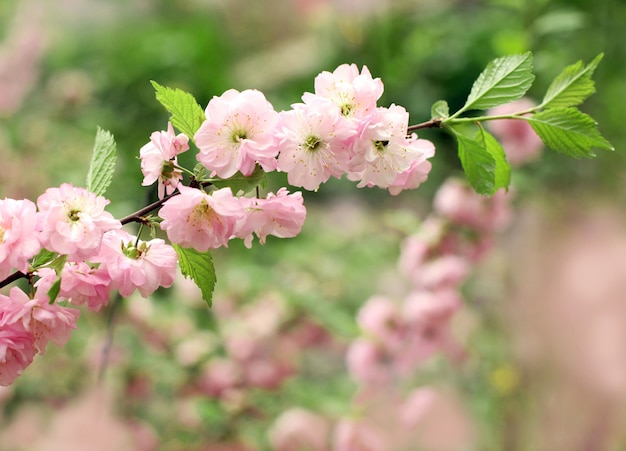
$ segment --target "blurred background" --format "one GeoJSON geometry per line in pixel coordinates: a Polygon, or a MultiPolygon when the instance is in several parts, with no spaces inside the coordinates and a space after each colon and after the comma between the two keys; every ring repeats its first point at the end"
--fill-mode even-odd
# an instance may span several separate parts
{"type": "MultiPolygon", "coordinates": [[[[277,110],[286,109],[312,88],[315,75],[346,62],[365,66],[386,85],[380,105],[405,105],[414,124],[430,119],[431,104],[445,98],[453,111],[462,105],[476,76],[492,58],[530,50],[534,53],[536,81],[527,96],[540,100],[552,78],[568,64],[606,54],[594,76],[598,92],[581,107],[598,121],[601,133],[617,148],[592,160],[575,160],[547,151],[536,161],[514,170],[514,220],[464,287],[466,304],[453,327],[469,356],[461,365],[439,358],[423,372],[417,371],[412,383],[436,386],[446,400],[420,438],[396,450],[626,450],[626,231],[624,219],[626,83],[625,4],[617,0],[263,0],[1,0],[0,11],[0,196],[34,199],[47,188],[65,182],[83,185],[97,125],[115,134],[119,156],[114,184],[109,189],[110,209],[118,218],[143,206],[155,193],[141,186],[138,153],[153,131],[166,129],[168,115],[157,102],[149,80],[188,91],[203,105],[229,88],[262,90],[277,110]]],[[[109,311],[82,314],[79,328],[65,349],[51,347],[9,388],[0,390],[0,450],[220,450],[273,449],[268,431],[282,412],[299,405],[330,421],[349,415],[355,385],[345,370],[344,354],[347,344],[359,334],[354,315],[373,293],[399,294],[397,265],[402,240],[419,227],[440,184],[460,169],[453,140],[437,130],[422,130],[419,137],[434,141],[437,149],[430,178],[421,188],[393,197],[383,190],[357,189],[351,182],[332,180],[315,193],[304,193],[309,213],[302,235],[292,240],[270,240],[249,250],[238,242],[214,254],[218,279],[213,309],[206,308],[194,287],[184,281],[147,299],[125,299],[111,329],[108,325],[109,311]],[[231,356],[248,350],[256,342],[254,366],[235,369],[231,356]],[[113,337],[103,382],[96,380],[112,331],[113,337]],[[231,383],[245,370],[251,383],[245,386],[231,383]]],[[[285,184],[280,175],[271,176],[269,187],[285,184]]]]}

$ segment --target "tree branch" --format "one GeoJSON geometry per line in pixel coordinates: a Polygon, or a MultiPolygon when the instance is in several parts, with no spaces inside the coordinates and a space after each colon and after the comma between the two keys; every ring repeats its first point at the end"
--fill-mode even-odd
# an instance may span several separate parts
{"type": "Polygon", "coordinates": [[[430,120],[419,124],[413,125],[408,127],[408,132],[410,133],[417,130],[427,128],[441,128],[441,125],[443,121],[443,118],[434,118],[430,120]]]}

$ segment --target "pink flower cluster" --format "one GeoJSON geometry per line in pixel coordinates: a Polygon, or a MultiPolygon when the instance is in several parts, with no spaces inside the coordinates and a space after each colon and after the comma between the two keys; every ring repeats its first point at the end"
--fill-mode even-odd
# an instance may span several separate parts
{"type": "Polygon", "coordinates": [[[48,342],[51,341],[60,346],[64,345],[70,337],[71,330],[76,328],[76,324],[79,314],[78,310],[50,303],[47,295],[38,290],[32,299],[18,287],[12,287],[9,296],[0,295],[0,386],[10,385],[17,376],[30,364],[37,353],[44,353],[48,342]]]}
{"type": "MultiPolygon", "coordinates": [[[[171,243],[202,252],[227,245],[232,238],[239,238],[250,248],[255,235],[262,245],[270,235],[282,238],[297,236],[307,216],[301,192],[289,193],[285,187],[265,196],[247,197],[227,187],[219,189],[212,185],[216,180],[251,176],[257,170],[286,172],[290,184],[314,191],[331,177],[341,178],[344,174],[360,186],[387,188],[394,195],[405,189],[416,188],[426,179],[431,167],[428,159],[434,155],[434,144],[408,133],[409,114],[402,106],[379,107],[377,103],[383,92],[382,80],[373,78],[367,68],[344,64],[332,72],[323,72],[315,78],[315,93],[304,93],[301,103],[292,105],[292,110],[277,112],[261,92],[254,90],[239,91],[232,89],[208,102],[203,122],[192,139],[198,147],[197,160],[210,173],[210,178],[178,166],[178,155],[188,150],[190,138],[183,133],[176,134],[170,122],[166,130],[151,133],[149,142],[140,148],[142,186],[157,184],[158,203],[154,207],[161,219],[160,226],[171,243]],[[187,185],[182,182],[184,172],[194,174],[187,185]]],[[[31,296],[16,288],[1,300],[4,306],[0,311],[0,384],[9,384],[30,363],[37,352],[43,352],[48,341],[63,345],[76,325],[78,311],[59,304],[85,305],[96,312],[107,304],[113,289],[126,298],[137,291],[145,298],[159,288],[173,285],[177,266],[177,254],[174,248],[159,238],[145,241],[122,230],[122,223],[105,210],[108,200],[87,190],[66,183],[56,188],[49,188],[34,203],[28,200],[0,199],[0,277],[6,280],[12,272],[30,280],[31,296]]],[[[137,216],[136,220],[154,227],[153,220],[137,216]]]]}
{"type": "Polygon", "coordinates": [[[289,320],[288,310],[282,299],[274,295],[267,295],[243,306],[239,306],[227,299],[222,299],[216,312],[219,322],[220,333],[224,340],[224,351],[223,355],[213,357],[203,365],[202,373],[196,384],[200,392],[225,402],[237,395],[255,389],[275,390],[279,388],[287,378],[294,374],[302,346],[310,345],[311,340],[298,335],[298,331],[289,320]]]}
{"type": "Polygon", "coordinates": [[[306,216],[306,210],[303,204],[303,198],[300,192],[289,194],[285,188],[281,188],[277,194],[270,193],[263,199],[233,196],[231,188],[224,188],[214,191],[209,194],[199,189],[179,185],[180,194],[167,200],[159,212],[163,220],[160,225],[172,243],[202,251],[228,245],[228,241],[233,238],[241,238],[249,248],[255,234],[263,244],[269,234],[282,238],[295,236],[300,232],[306,216]]]}
{"type": "Polygon", "coordinates": [[[276,450],[289,451],[292,444],[317,450],[338,450],[361,449],[381,450],[402,449],[420,442],[416,427],[430,414],[439,397],[438,390],[430,387],[411,387],[411,380],[430,358],[439,353],[445,354],[454,361],[461,361],[466,353],[451,332],[451,322],[462,306],[461,286],[468,276],[471,265],[478,262],[491,245],[494,234],[508,225],[511,215],[508,203],[511,196],[501,191],[491,198],[479,196],[465,183],[451,177],[446,181],[435,195],[433,213],[426,219],[418,232],[405,238],[401,251],[399,269],[409,282],[410,291],[400,302],[383,295],[373,295],[359,310],[356,320],[361,332],[350,344],[346,353],[346,366],[358,389],[353,399],[355,415],[343,417],[333,423],[317,414],[300,409],[289,410],[277,418],[269,433],[270,441],[276,450]]]}
{"type": "Polygon", "coordinates": [[[292,105],[292,110],[277,112],[262,93],[256,90],[237,91],[232,89],[210,101],[205,111],[206,119],[194,136],[199,152],[196,159],[209,171],[221,178],[229,178],[239,171],[245,176],[250,175],[258,163],[266,172],[276,170],[287,172],[289,184],[314,191],[331,177],[339,178],[346,174],[349,180],[358,181],[360,186],[388,188],[393,195],[405,189],[416,188],[426,179],[431,167],[427,159],[434,155],[433,143],[408,133],[409,114],[402,106],[378,107],[377,102],[384,90],[381,79],[373,79],[366,66],[360,72],[356,65],[343,64],[333,72],[323,72],[315,78],[315,93],[305,93],[302,98],[303,102],[292,105]]]}
{"type": "Polygon", "coordinates": [[[158,238],[144,242],[122,230],[122,224],[105,210],[108,200],[84,189],[65,184],[57,188],[49,188],[37,200],[36,204],[28,200],[0,199],[0,275],[5,278],[13,271],[18,271],[28,276],[32,284],[30,296],[16,286],[11,289],[8,296],[0,295],[0,385],[9,385],[32,361],[36,353],[43,353],[49,340],[63,346],[76,326],[79,311],[64,304],[85,305],[96,312],[108,303],[112,290],[118,290],[122,296],[128,296],[136,290],[146,297],[160,287],[167,287],[172,284],[177,270],[177,255],[173,248],[158,238]],[[50,252],[50,256],[37,266],[30,261],[42,250],[50,252]],[[54,289],[56,298],[50,300],[54,289]]]}

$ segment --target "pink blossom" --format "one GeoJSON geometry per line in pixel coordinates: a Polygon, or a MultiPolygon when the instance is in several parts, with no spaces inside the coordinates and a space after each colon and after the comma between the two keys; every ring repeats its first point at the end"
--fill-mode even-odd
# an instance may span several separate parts
{"type": "Polygon", "coordinates": [[[61,277],[61,287],[59,296],[67,299],[74,305],[82,305],[86,304],[89,309],[94,311],[98,311],[109,302],[111,279],[109,273],[105,267],[92,267],[85,262],[67,262],[63,269],[61,277]]]}
{"type": "Polygon", "coordinates": [[[25,330],[31,334],[36,349],[43,354],[48,342],[51,341],[61,347],[69,340],[72,329],[76,329],[76,325],[80,312],[76,309],[64,307],[54,303],[50,304],[50,300],[44,290],[38,289],[32,299],[18,287],[12,287],[8,296],[0,295],[0,303],[4,306],[0,320],[0,327],[21,323],[25,330]]]}
{"type": "Polygon", "coordinates": [[[9,117],[15,113],[21,106],[25,98],[36,85],[40,74],[40,67],[49,39],[44,25],[45,14],[38,4],[30,2],[20,2],[15,5],[16,14],[10,25],[3,30],[3,39],[0,43],[0,91],[2,95],[0,99],[0,116],[9,117]]]}
{"type": "Polygon", "coordinates": [[[353,149],[355,154],[351,162],[352,172],[347,175],[350,180],[359,181],[358,187],[370,186],[378,186],[382,188],[387,188],[393,185],[401,173],[410,170],[413,163],[423,163],[428,156],[432,156],[432,145],[425,144],[423,140],[418,140],[415,134],[407,138],[409,114],[402,106],[393,105],[388,108],[379,107],[374,111],[365,124],[360,136],[355,140],[353,149]]]}
{"type": "Polygon", "coordinates": [[[503,229],[510,223],[512,214],[509,205],[507,193],[502,189],[491,197],[480,196],[466,183],[460,179],[448,178],[438,190],[433,201],[433,207],[438,214],[455,223],[486,231],[503,229]]]}
{"type": "Polygon", "coordinates": [[[391,446],[387,437],[377,428],[372,424],[357,420],[344,418],[339,421],[335,428],[333,436],[333,451],[391,451],[391,446]]]}
{"type": "MultiPolygon", "coordinates": [[[[98,311],[109,302],[111,279],[109,274],[105,267],[101,265],[92,266],[85,262],[67,262],[64,266],[61,275],[61,284],[57,299],[67,300],[74,305],[82,305],[86,304],[90,310],[98,311]]],[[[53,284],[55,283],[58,277],[54,269],[46,267],[38,269],[35,274],[39,277],[35,284],[36,288],[44,293],[48,293],[53,284]]]]}
{"type": "MultiPolygon", "coordinates": [[[[426,181],[433,165],[426,159],[433,157],[435,152],[434,145],[429,141],[421,139],[417,139],[414,144],[419,146],[423,153],[423,159],[414,160],[411,164],[408,169],[398,174],[395,179],[388,188],[391,195],[398,195],[401,191],[418,188],[422,183],[426,181]]],[[[414,139],[412,136],[409,140],[414,139]]]]}
{"type": "Polygon", "coordinates": [[[458,255],[441,255],[424,262],[407,275],[415,288],[431,290],[446,288],[458,288],[461,283],[467,278],[470,270],[470,265],[465,257],[458,255]]]}
{"type": "Polygon", "coordinates": [[[413,276],[413,274],[418,273],[421,268],[431,249],[428,243],[418,235],[412,235],[407,237],[402,244],[400,256],[398,262],[398,267],[403,274],[409,278],[413,276]]]}
{"type": "Polygon", "coordinates": [[[36,255],[41,248],[36,232],[37,222],[36,207],[34,203],[28,200],[2,199],[0,203],[0,279],[4,279],[14,268],[25,273],[29,267],[29,259],[36,255]]]}
{"type": "Polygon", "coordinates": [[[268,435],[270,443],[273,449],[277,451],[298,451],[302,450],[317,451],[327,451],[330,428],[327,420],[320,416],[308,410],[301,408],[291,408],[281,413],[270,428],[268,435]]]}
{"type": "Polygon", "coordinates": [[[314,97],[306,103],[293,105],[293,110],[281,112],[276,134],[279,148],[278,169],[288,173],[288,182],[295,186],[301,186],[308,190],[315,190],[332,176],[339,179],[348,168],[348,164],[351,156],[350,151],[351,140],[357,133],[356,127],[342,117],[338,108],[329,100],[324,98],[314,97]]]}
{"type": "Polygon", "coordinates": [[[273,130],[279,115],[260,91],[252,90],[239,91],[231,89],[219,97],[213,97],[205,110],[206,118],[195,135],[195,141],[200,150],[197,156],[198,161],[206,168],[222,178],[229,178],[239,171],[246,177],[253,172],[258,162],[265,171],[276,170],[276,161],[277,149],[274,142],[273,130]]]}
{"type": "MultiPolygon", "coordinates": [[[[508,162],[513,166],[519,166],[525,163],[533,161],[539,158],[543,149],[544,145],[542,141],[528,122],[524,120],[502,119],[487,122],[487,126],[494,136],[498,138],[506,154],[508,162]]],[[[536,106],[534,102],[527,98],[522,98],[516,101],[496,107],[488,111],[487,114],[493,116],[509,115],[529,110],[536,106]]]]}
{"type": "Polygon", "coordinates": [[[239,200],[233,196],[230,188],[223,188],[207,194],[200,190],[184,186],[179,187],[180,194],[167,200],[161,209],[159,214],[163,219],[160,226],[166,233],[171,242],[186,247],[190,247],[201,252],[214,248],[228,245],[228,241],[233,235],[238,220],[242,218],[245,212],[239,200]]]}
{"type": "Polygon", "coordinates": [[[242,380],[242,374],[240,364],[231,359],[225,358],[214,358],[207,364],[199,381],[200,389],[205,393],[212,397],[219,396],[225,391],[232,389],[241,384],[242,380]]]}
{"type": "Polygon", "coordinates": [[[434,292],[422,291],[417,291],[410,294],[405,301],[403,309],[403,317],[406,321],[409,332],[407,336],[407,344],[406,348],[409,352],[403,356],[406,360],[406,364],[412,366],[426,359],[446,346],[450,340],[449,329],[451,319],[461,306],[462,302],[458,291],[451,288],[434,292]]]}
{"type": "MultiPolygon", "coordinates": [[[[360,73],[356,64],[342,64],[331,73],[327,71],[320,73],[315,79],[315,95],[327,98],[336,104],[343,116],[360,120],[372,114],[376,108],[376,103],[383,93],[384,87],[380,78],[373,79],[368,68],[364,65],[360,73]]],[[[312,94],[307,93],[302,98],[306,102],[310,101],[312,94]]]]}
{"type": "Polygon", "coordinates": [[[247,386],[262,388],[268,390],[272,390],[278,388],[285,379],[285,378],[291,374],[288,368],[282,366],[280,362],[276,362],[269,358],[257,358],[244,364],[245,380],[247,386]]]}
{"type": "Polygon", "coordinates": [[[408,429],[412,429],[419,424],[433,406],[438,395],[434,389],[427,387],[422,387],[413,390],[406,398],[399,408],[399,416],[401,424],[408,429]]]}
{"type": "MultiPolygon", "coordinates": [[[[7,386],[12,384],[17,377],[22,373],[25,368],[31,364],[37,351],[35,347],[32,334],[27,331],[20,322],[12,324],[0,326],[0,386],[7,386]]],[[[0,306],[4,307],[3,299],[0,299],[0,306]]]]}
{"type": "Polygon", "coordinates": [[[346,353],[346,363],[349,374],[354,380],[367,385],[384,384],[389,382],[391,375],[390,370],[387,364],[387,356],[381,346],[365,338],[356,338],[350,345],[346,353]]]}
{"type": "Polygon", "coordinates": [[[289,194],[286,188],[282,188],[275,194],[269,193],[265,199],[249,198],[242,198],[241,201],[246,213],[239,221],[234,232],[234,236],[244,239],[245,246],[251,247],[254,232],[257,236],[263,245],[268,235],[284,238],[294,237],[299,234],[306,216],[306,210],[303,204],[303,198],[300,192],[289,194]]]}
{"type": "Polygon", "coordinates": [[[70,260],[75,261],[89,259],[97,253],[101,245],[103,234],[107,231],[121,228],[121,224],[109,213],[104,210],[109,201],[101,196],[97,196],[83,188],[76,187],[66,183],[57,188],[49,188],[37,200],[41,218],[41,240],[42,246],[51,251],[67,254],[70,260]]]}
{"type": "Polygon", "coordinates": [[[149,241],[142,241],[123,230],[115,230],[105,233],[103,240],[102,248],[96,260],[104,265],[112,281],[111,288],[117,288],[121,296],[128,297],[137,289],[144,298],[150,295],[158,288],[171,286],[176,276],[178,259],[175,250],[161,239],[153,239],[149,241]]]}
{"type": "Polygon", "coordinates": [[[357,314],[357,322],[359,326],[366,335],[389,348],[396,348],[400,345],[402,340],[400,331],[403,321],[398,307],[394,302],[387,298],[382,296],[372,296],[361,308],[357,314]]]}
{"type": "Polygon", "coordinates": [[[190,139],[184,134],[175,135],[172,124],[168,122],[168,130],[151,133],[150,142],[146,144],[140,149],[141,165],[141,169],[144,176],[142,186],[149,186],[158,180],[158,196],[161,200],[166,193],[171,194],[174,190],[182,178],[182,171],[177,168],[177,155],[189,149],[188,140],[190,139]]]}

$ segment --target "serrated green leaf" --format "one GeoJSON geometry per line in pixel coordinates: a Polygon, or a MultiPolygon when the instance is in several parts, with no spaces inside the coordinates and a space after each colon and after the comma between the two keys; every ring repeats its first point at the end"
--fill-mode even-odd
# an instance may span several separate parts
{"type": "Polygon", "coordinates": [[[597,124],[594,119],[575,108],[556,108],[543,111],[527,118],[532,127],[546,145],[554,150],[575,158],[587,158],[595,156],[591,149],[596,148],[613,150],[613,146],[600,134],[597,128],[597,124]]]}
{"type": "Polygon", "coordinates": [[[510,182],[511,172],[511,168],[506,158],[505,152],[503,148],[496,138],[489,133],[481,126],[475,137],[475,140],[482,144],[489,154],[493,157],[495,162],[494,181],[494,192],[501,188],[508,189],[510,182]]]}
{"type": "Polygon", "coordinates": [[[156,81],[151,81],[156,93],[156,98],[166,109],[171,115],[170,119],[173,125],[189,137],[192,138],[206,117],[203,109],[192,95],[177,88],[175,89],[159,85],[156,81]]]}
{"type": "Polygon", "coordinates": [[[98,127],[94,146],[86,182],[86,189],[91,192],[97,195],[103,195],[112,181],[116,163],[116,144],[113,135],[109,132],[98,127]]]}
{"type": "Polygon", "coordinates": [[[477,193],[484,195],[492,195],[496,190],[496,160],[484,146],[484,144],[474,139],[455,133],[458,143],[458,152],[461,163],[467,178],[471,185],[477,193]]]}
{"type": "Polygon", "coordinates": [[[439,100],[432,105],[431,110],[431,119],[444,119],[449,117],[449,108],[448,103],[444,100],[439,100]]]}
{"type": "Polygon", "coordinates": [[[184,248],[178,245],[173,245],[178,255],[181,272],[185,278],[191,278],[200,289],[202,294],[203,300],[208,303],[209,308],[212,304],[212,297],[216,281],[216,276],[212,259],[210,252],[200,252],[190,248],[184,248]]]}
{"type": "Polygon", "coordinates": [[[532,73],[533,65],[533,59],[531,51],[520,55],[512,55],[496,59],[490,62],[474,83],[466,102],[459,112],[475,109],[485,109],[490,108],[517,100],[525,94],[532,84],[534,77],[532,73]]]}
{"type": "Polygon", "coordinates": [[[541,108],[563,108],[576,106],[580,104],[587,98],[595,92],[595,84],[591,77],[594,71],[603,57],[601,53],[590,63],[586,67],[581,60],[565,68],[552,82],[547,91],[541,104],[541,108]]]}
{"type": "Polygon", "coordinates": [[[266,177],[266,173],[258,164],[253,172],[250,176],[245,176],[239,172],[227,179],[210,179],[213,185],[218,188],[230,187],[233,194],[243,193],[244,194],[250,192],[258,186],[263,184],[266,177]]]}

